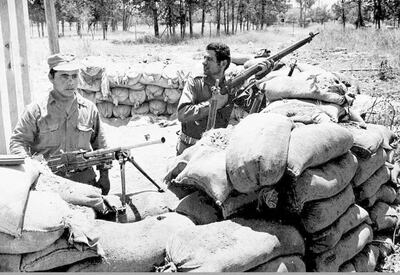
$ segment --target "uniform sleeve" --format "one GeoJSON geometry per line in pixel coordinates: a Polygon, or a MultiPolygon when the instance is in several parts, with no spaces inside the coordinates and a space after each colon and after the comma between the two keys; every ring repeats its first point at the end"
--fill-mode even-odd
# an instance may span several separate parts
{"type": "Polygon", "coordinates": [[[108,147],[106,140],[104,129],[101,122],[99,113],[96,106],[93,106],[94,120],[94,131],[91,138],[91,143],[93,150],[103,149],[108,147]]]}
{"type": "Polygon", "coordinates": [[[37,134],[37,127],[36,123],[37,119],[36,119],[39,112],[39,108],[35,105],[29,105],[24,111],[22,115],[19,119],[12,133],[10,140],[10,150],[11,154],[21,155],[25,157],[27,156],[31,156],[31,148],[34,144],[35,138],[37,134]]]}
{"type": "Polygon", "coordinates": [[[178,120],[181,122],[186,122],[195,121],[199,120],[208,116],[210,102],[206,101],[195,104],[196,93],[200,93],[203,91],[198,91],[199,88],[196,87],[193,79],[191,77],[186,83],[183,90],[181,97],[178,104],[178,120]]]}

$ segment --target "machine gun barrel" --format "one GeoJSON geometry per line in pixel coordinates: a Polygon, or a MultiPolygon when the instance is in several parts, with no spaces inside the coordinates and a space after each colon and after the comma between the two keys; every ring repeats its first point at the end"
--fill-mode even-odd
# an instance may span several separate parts
{"type": "MultiPolygon", "coordinates": [[[[264,69],[263,62],[264,61],[260,61],[260,62],[251,66],[242,72],[237,76],[229,80],[224,88],[222,94],[227,92],[231,94],[235,93],[235,88],[242,86],[247,79],[256,74],[264,69]]],[[[310,42],[315,36],[319,34],[319,32],[313,33],[311,32],[308,37],[301,40],[279,52],[265,59],[274,63],[280,60],[280,59],[293,52],[304,45],[310,42]]]]}
{"type": "Polygon", "coordinates": [[[166,138],[162,137],[159,139],[149,140],[144,142],[132,145],[112,148],[106,149],[101,149],[94,151],[87,152],[82,155],[86,158],[95,157],[95,156],[104,155],[116,152],[122,151],[126,151],[132,149],[151,145],[156,144],[164,143],[166,138]]]}

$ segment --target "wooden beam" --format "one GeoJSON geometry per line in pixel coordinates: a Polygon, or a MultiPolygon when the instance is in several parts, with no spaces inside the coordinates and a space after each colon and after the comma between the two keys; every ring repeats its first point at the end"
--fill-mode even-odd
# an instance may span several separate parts
{"type": "Polygon", "coordinates": [[[28,51],[27,52],[28,44],[27,39],[28,35],[29,23],[28,7],[27,0],[19,0],[15,1],[17,32],[18,32],[19,52],[21,76],[22,87],[23,97],[23,101],[24,105],[30,104],[32,99],[31,94],[31,86],[29,74],[29,70],[28,51]]]}
{"type": "Polygon", "coordinates": [[[50,53],[53,54],[61,52],[59,48],[58,33],[56,15],[54,3],[54,0],[44,0],[45,11],[46,21],[48,33],[49,45],[50,53]]]}
{"type": "Polygon", "coordinates": [[[12,46],[10,30],[10,19],[8,5],[7,0],[0,0],[0,12],[1,30],[3,51],[5,72],[6,78],[6,84],[5,88],[8,94],[8,102],[10,117],[11,125],[12,129],[16,124],[18,119],[18,110],[17,93],[15,79],[14,65],[12,62],[12,46]]]}

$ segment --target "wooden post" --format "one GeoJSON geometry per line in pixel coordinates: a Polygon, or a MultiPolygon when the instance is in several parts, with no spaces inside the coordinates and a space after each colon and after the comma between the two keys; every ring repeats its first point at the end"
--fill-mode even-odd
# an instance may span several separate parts
{"type": "Polygon", "coordinates": [[[28,37],[29,21],[28,9],[27,0],[20,0],[15,2],[16,16],[17,20],[16,21],[18,33],[20,65],[21,75],[23,98],[24,105],[31,103],[31,96],[29,72],[29,68],[28,64],[29,64],[27,48],[28,48],[27,37],[28,37]]]}
{"type": "Polygon", "coordinates": [[[44,0],[45,11],[46,21],[48,33],[49,45],[50,53],[53,54],[58,53],[60,52],[59,47],[58,35],[57,30],[57,24],[55,8],[54,4],[54,0],[44,0]]]}
{"type": "Polygon", "coordinates": [[[14,65],[12,62],[12,56],[11,51],[13,46],[11,41],[10,24],[9,8],[7,0],[0,0],[0,13],[1,27],[2,41],[4,61],[6,80],[6,85],[2,86],[7,90],[8,100],[5,100],[5,104],[8,102],[11,123],[11,127],[14,127],[18,119],[17,97],[17,93],[15,79],[15,70],[14,65]]]}

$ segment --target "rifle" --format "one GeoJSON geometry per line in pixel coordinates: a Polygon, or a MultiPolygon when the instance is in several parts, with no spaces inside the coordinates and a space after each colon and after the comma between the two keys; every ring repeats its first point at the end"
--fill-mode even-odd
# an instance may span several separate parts
{"type": "Polygon", "coordinates": [[[216,117],[217,109],[217,101],[215,97],[216,93],[220,92],[219,91],[219,79],[216,79],[215,85],[211,88],[212,92],[212,95],[210,105],[209,113],[207,122],[206,131],[207,131],[214,128],[215,126],[216,117]]]}
{"type": "MultiPolygon", "coordinates": [[[[287,55],[293,52],[308,43],[311,42],[314,37],[320,33],[318,32],[314,33],[310,32],[308,37],[301,40],[281,51],[273,55],[266,58],[260,58],[260,62],[249,67],[233,78],[227,81],[225,86],[221,90],[222,94],[226,93],[233,94],[237,97],[235,98],[241,97],[249,91],[255,88],[256,79],[252,79],[249,84],[245,85],[246,86],[240,89],[237,88],[242,87],[246,80],[251,77],[265,70],[265,65],[269,65],[272,61],[273,65],[281,59],[287,55]]],[[[256,91],[249,96],[254,96],[253,105],[250,110],[251,113],[258,112],[259,107],[261,103],[265,96],[263,92],[256,89],[256,91]]],[[[273,68],[273,66],[271,66],[259,77],[256,78],[259,79],[263,77],[269,73],[273,68]]]]}
{"type": "Polygon", "coordinates": [[[160,139],[150,140],[140,143],[132,145],[92,151],[78,150],[80,151],[65,152],[58,155],[51,156],[47,161],[47,164],[52,171],[52,172],[66,174],[78,171],[97,165],[101,165],[110,166],[113,160],[117,160],[119,162],[121,174],[121,179],[122,195],[121,197],[123,212],[126,207],[126,195],[125,172],[125,163],[128,161],[156,187],[160,193],[165,191],[143,170],[130,154],[130,150],[132,149],[165,142],[165,138],[161,137],[160,139]]]}

